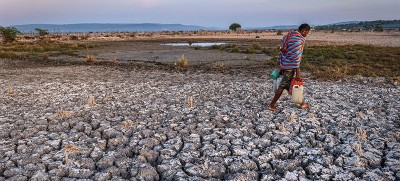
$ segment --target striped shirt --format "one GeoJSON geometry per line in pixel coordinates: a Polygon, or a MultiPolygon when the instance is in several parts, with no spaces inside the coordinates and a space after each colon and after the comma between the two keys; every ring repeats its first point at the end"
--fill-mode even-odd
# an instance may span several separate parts
{"type": "Polygon", "coordinates": [[[284,36],[282,40],[281,47],[287,46],[286,50],[288,51],[284,52],[280,51],[277,62],[278,61],[282,69],[290,69],[299,68],[303,51],[305,43],[305,38],[297,31],[292,31],[288,33],[288,34],[284,36]],[[286,43],[286,38],[289,34],[289,37],[287,41],[287,45],[285,45],[286,43]]]}

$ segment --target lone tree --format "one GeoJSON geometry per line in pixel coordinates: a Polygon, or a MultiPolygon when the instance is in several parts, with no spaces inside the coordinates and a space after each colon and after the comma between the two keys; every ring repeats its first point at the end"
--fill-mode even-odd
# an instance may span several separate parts
{"type": "Polygon", "coordinates": [[[241,28],[241,25],[237,23],[232,23],[229,27],[230,30],[235,31],[239,28],[241,28]]]}
{"type": "Polygon", "coordinates": [[[14,27],[4,27],[0,26],[0,33],[3,37],[3,42],[7,43],[8,42],[12,42],[16,40],[17,34],[18,34],[22,33],[17,29],[14,27]]]}

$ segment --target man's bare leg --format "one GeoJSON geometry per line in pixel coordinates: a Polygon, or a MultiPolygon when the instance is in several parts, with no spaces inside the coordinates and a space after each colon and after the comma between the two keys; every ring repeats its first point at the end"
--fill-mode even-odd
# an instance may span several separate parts
{"type": "Polygon", "coordinates": [[[274,97],[270,104],[268,105],[268,109],[272,111],[279,111],[276,107],[275,105],[278,100],[281,96],[284,89],[279,87],[278,88],[275,93],[274,97]]]}

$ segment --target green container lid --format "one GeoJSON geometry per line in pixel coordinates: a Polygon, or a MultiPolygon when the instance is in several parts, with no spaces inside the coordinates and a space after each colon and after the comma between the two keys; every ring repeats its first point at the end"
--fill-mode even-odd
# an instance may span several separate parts
{"type": "Polygon", "coordinates": [[[270,76],[271,79],[276,80],[279,76],[279,71],[275,70],[273,71],[272,72],[270,76]]]}

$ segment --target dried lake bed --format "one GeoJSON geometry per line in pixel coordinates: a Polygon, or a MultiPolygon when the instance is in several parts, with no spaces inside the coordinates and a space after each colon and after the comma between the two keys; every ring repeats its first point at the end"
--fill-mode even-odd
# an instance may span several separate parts
{"type": "Polygon", "coordinates": [[[81,179],[106,180],[313,180],[400,180],[400,152],[399,133],[400,88],[386,83],[383,78],[362,78],[358,81],[326,82],[306,79],[305,98],[312,106],[310,110],[299,110],[290,100],[288,96],[283,97],[277,106],[283,110],[277,114],[266,110],[264,105],[273,95],[270,90],[272,86],[267,76],[196,73],[177,73],[158,70],[123,69],[116,66],[66,66],[0,70],[0,86],[2,90],[0,105],[0,180],[74,180],[81,179]]]}

